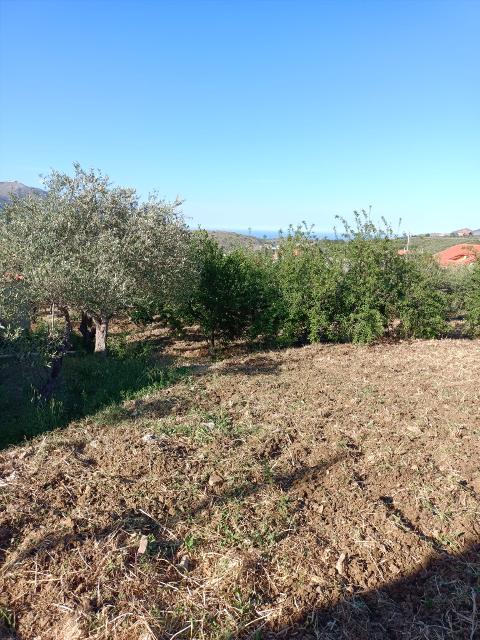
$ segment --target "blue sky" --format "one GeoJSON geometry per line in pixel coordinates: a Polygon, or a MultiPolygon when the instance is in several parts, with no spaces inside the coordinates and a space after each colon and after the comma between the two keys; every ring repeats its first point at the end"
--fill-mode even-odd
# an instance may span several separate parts
{"type": "Polygon", "coordinates": [[[170,200],[179,194],[186,199],[184,211],[192,223],[215,228],[278,228],[306,219],[322,231],[332,228],[335,214],[347,215],[354,209],[373,205],[374,214],[386,216],[395,226],[401,216],[403,230],[415,232],[448,230],[460,226],[480,227],[480,1],[289,1],[149,1],[1,0],[0,179],[39,185],[38,175],[52,167],[69,172],[73,161],[103,169],[115,182],[135,187],[144,195],[154,188],[170,200]]]}

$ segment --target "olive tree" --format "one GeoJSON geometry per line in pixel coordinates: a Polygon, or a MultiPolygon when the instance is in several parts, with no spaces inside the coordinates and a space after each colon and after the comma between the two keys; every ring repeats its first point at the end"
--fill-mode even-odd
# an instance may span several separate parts
{"type": "Polygon", "coordinates": [[[12,274],[2,269],[0,260],[0,356],[2,356],[4,351],[8,353],[19,351],[18,347],[22,344],[22,340],[30,323],[31,309],[25,287],[22,280],[18,275],[12,274]]]}
{"type": "Polygon", "coordinates": [[[466,294],[467,326],[472,335],[480,335],[480,254],[479,254],[471,270],[468,281],[468,290],[466,294]]]}
{"type": "Polygon", "coordinates": [[[8,270],[22,275],[34,305],[55,305],[64,312],[68,324],[70,308],[87,313],[95,324],[95,352],[106,354],[109,320],[133,308],[144,297],[173,297],[180,286],[185,269],[189,234],[179,210],[180,201],[167,202],[152,194],[146,202],[141,202],[135,190],[111,186],[108,177],[97,171],[86,171],[75,163],[73,176],[54,171],[43,181],[47,192],[44,197],[31,196],[27,199],[14,198],[5,208],[0,223],[0,244],[8,270]]]}

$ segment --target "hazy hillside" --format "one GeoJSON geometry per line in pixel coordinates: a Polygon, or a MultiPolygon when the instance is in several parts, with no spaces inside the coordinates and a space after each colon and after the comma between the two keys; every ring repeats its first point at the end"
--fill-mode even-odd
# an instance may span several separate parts
{"type": "Polygon", "coordinates": [[[25,197],[32,194],[36,194],[41,195],[45,193],[45,191],[41,189],[25,185],[17,181],[10,182],[4,181],[0,183],[0,207],[9,200],[11,195],[15,195],[21,197],[25,197]]]}
{"type": "Polygon", "coordinates": [[[231,231],[221,231],[213,230],[208,232],[211,236],[215,238],[220,245],[224,250],[229,251],[239,247],[243,247],[257,249],[275,244],[275,240],[259,238],[252,235],[246,235],[231,231]]]}
{"type": "MultiPolygon", "coordinates": [[[[426,236],[412,236],[410,240],[410,249],[421,252],[434,254],[442,250],[458,244],[478,243],[479,239],[478,235],[466,237],[450,236],[440,237],[426,236]]],[[[246,235],[235,232],[214,230],[208,232],[211,236],[215,238],[220,245],[224,250],[229,251],[239,247],[250,248],[257,250],[267,246],[273,246],[279,241],[274,239],[265,239],[246,235]]],[[[397,241],[399,247],[407,246],[405,238],[399,238],[397,241]]]]}
{"type": "MultiPolygon", "coordinates": [[[[431,236],[411,236],[410,247],[411,249],[428,253],[436,253],[455,245],[460,244],[478,243],[479,240],[478,236],[470,236],[466,237],[450,236],[439,237],[431,236]]],[[[405,243],[402,238],[403,245],[405,243]]]]}

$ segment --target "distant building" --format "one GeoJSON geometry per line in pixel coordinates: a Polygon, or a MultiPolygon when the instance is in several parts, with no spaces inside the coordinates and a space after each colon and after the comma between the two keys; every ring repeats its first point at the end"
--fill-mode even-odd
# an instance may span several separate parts
{"type": "Polygon", "coordinates": [[[472,244],[459,244],[448,248],[436,254],[435,256],[440,265],[446,267],[464,265],[473,263],[478,258],[480,258],[480,244],[470,243],[472,244]]]}
{"type": "Polygon", "coordinates": [[[467,228],[463,228],[453,232],[453,236],[454,235],[461,237],[468,237],[473,235],[473,233],[471,229],[467,228]]]}

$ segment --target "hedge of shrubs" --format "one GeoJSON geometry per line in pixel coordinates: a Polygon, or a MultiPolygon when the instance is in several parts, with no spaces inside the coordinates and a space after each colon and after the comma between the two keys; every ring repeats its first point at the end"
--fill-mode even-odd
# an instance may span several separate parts
{"type": "Polygon", "coordinates": [[[217,339],[224,340],[261,338],[283,345],[301,344],[319,341],[369,343],[388,336],[406,338],[436,338],[448,335],[448,319],[465,314],[467,331],[473,335],[480,332],[480,264],[453,272],[440,268],[432,256],[410,253],[399,255],[399,243],[384,220],[380,227],[373,224],[367,212],[356,212],[353,226],[342,220],[345,230],[340,239],[318,241],[307,227],[291,228],[275,251],[269,248],[258,251],[240,248],[226,254],[205,231],[193,235],[192,250],[198,270],[180,305],[163,312],[165,319],[178,328],[187,324],[199,324],[212,348],[217,339]]]}

